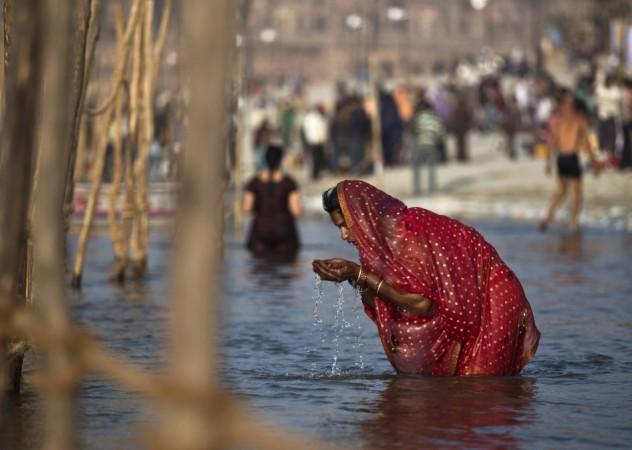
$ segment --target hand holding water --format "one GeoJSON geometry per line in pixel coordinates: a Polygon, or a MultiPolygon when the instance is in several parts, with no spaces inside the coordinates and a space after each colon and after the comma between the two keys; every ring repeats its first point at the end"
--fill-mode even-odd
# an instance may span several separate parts
{"type": "Polygon", "coordinates": [[[338,258],[322,260],[314,260],[312,263],[313,271],[321,277],[321,279],[327,281],[340,282],[348,280],[352,280],[357,276],[360,269],[360,266],[354,262],[338,258]]]}

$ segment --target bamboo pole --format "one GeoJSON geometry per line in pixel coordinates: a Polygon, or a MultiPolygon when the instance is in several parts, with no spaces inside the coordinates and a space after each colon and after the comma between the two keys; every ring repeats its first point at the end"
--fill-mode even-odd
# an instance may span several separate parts
{"type": "Polygon", "coordinates": [[[123,282],[120,266],[124,258],[123,252],[122,233],[116,210],[123,177],[123,172],[124,168],[122,154],[122,134],[121,130],[122,124],[122,114],[123,100],[124,89],[121,94],[117,96],[114,107],[114,151],[113,174],[108,195],[109,199],[108,212],[108,222],[110,234],[112,241],[115,260],[115,267],[111,278],[123,282]]]}
{"type": "MultiPolygon", "coordinates": [[[[34,192],[34,202],[37,206],[34,211],[33,229],[34,233],[34,261],[37,280],[41,288],[38,306],[45,327],[51,331],[61,333],[70,330],[70,318],[64,285],[64,204],[70,145],[72,138],[72,107],[68,92],[72,89],[73,80],[70,70],[72,66],[72,42],[71,35],[72,13],[71,0],[43,0],[44,11],[43,68],[44,79],[41,106],[41,120],[37,136],[39,167],[39,183],[34,192]]],[[[76,446],[74,429],[76,409],[75,392],[77,383],[70,383],[65,388],[47,392],[45,396],[46,437],[44,449],[49,450],[72,450],[76,446]]],[[[74,360],[68,346],[61,345],[44,352],[44,364],[50,380],[59,381],[67,379],[73,372],[74,360]]]]}
{"type": "Polygon", "coordinates": [[[75,169],[77,160],[83,165],[83,153],[79,159],[78,152],[83,152],[86,148],[80,145],[80,135],[82,128],[85,132],[85,121],[84,114],[86,93],[94,58],[95,51],[100,32],[101,0],[87,0],[87,6],[85,0],[81,0],[82,8],[78,8],[82,12],[86,12],[85,16],[80,15],[77,21],[77,30],[74,38],[80,43],[74,50],[75,60],[73,78],[73,99],[72,110],[70,150],[68,157],[66,175],[67,173],[64,207],[64,222],[67,231],[70,226],[70,217],[74,209],[73,199],[74,195],[75,169]]]}
{"type": "Polygon", "coordinates": [[[153,136],[153,101],[151,84],[152,80],[151,58],[153,19],[154,4],[153,0],[144,0],[145,13],[143,18],[141,78],[140,89],[140,122],[138,130],[138,155],[134,163],[134,174],[136,186],[135,197],[135,220],[132,233],[131,248],[131,264],[135,276],[140,277],[145,273],[147,264],[146,255],[144,251],[144,225],[148,209],[147,165],[149,152],[153,136]]]}
{"type": "Polygon", "coordinates": [[[129,255],[136,214],[137,214],[135,198],[136,184],[133,167],[134,163],[133,158],[133,147],[138,145],[139,123],[139,105],[141,100],[140,94],[142,55],[142,27],[138,26],[134,36],[132,55],[132,70],[129,97],[129,110],[128,114],[129,120],[128,133],[124,156],[125,186],[125,190],[124,205],[122,213],[122,252],[124,259],[118,268],[121,272],[118,277],[124,276],[124,273],[129,263],[129,255]]]}
{"type": "MultiPolygon", "coordinates": [[[[85,179],[85,172],[84,168],[85,160],[86,148],[88,144],[88,123],[86,118],[82,115],[80,122],[80,127],[78,140],[73,167],[73,183],[71,201],[74,196],[74,186],[76,183],[85,179]]],[[[68,197],[66,197],[66,201],[68,201],[68,197]]],[[[66,195],[69,195],[68,191],[66,195]]]]}
{"type": "Polygon", "coordinates": [[[155,43],[151,53],[152,53],[152,82],[154,85],[157,78],[162,56],[166,42],[169,26],[171,14],[171,0],[165,0],[163,4],[163,8],[160,25],[155,43]]]}
{"type": "MultiPolygon", "coordinates": [[[[25,0],[11,5],[11,32],[21,36],[6,49],[9,64],[6,79],[6,104],[11,113],[5,117],[0,143],[0,210],[6,213],[0,215],[0,302],[0,318],[5,319],[13,308],[23,303],[24,299],[19,294],[18,287],[19,281],[23,276],[21,262],[25,260],[27,225],[31,187],[31,173],[34,156],[34,130],[37,119],[37,105],[41,71],[42,19],[41,4],[34,0],[25,0]]],[[[21,369],[24,349],[21,344],[11,351],[14,340],[5,335],[0,338],[0,400],[7,392],[16,393],[20,391],[21,369]]]]}
{"type": "MultiPolygon", "coordinates": [[[[186,76],[191,92],[205,95],[191,95],[189,114],[190,119],[182,165],[183,181],[176,220],[177,235],[171,277],[170,314],[169,371],[175,381],[204,390],[217,388],[217,333],[219,329],[218,308],[222,290],[223,195],[225,184],[225,135],[227,108],[226,88],[230,71],[231,49],[234,44],[234,32],[235,6],[232,0],[217,0],[211,4],[204,2],[186,2],[182,4],[186,76]]],[[[200,449],[215,448],[222,430],[203,409],[175,405],[164,413],[164,423],[169,426],[168,447],[172,444],[173,449],[200,449]]]]}
{"type": "MultiPolygon", "coordinates": [[[[101,186],[109,129],[111,122],[113,110],[110,105],[104,112],[100,119],[97,141],[95,161],[92,173],[92,184],[86,208],[74,265],[72,284],[76,288],[81,287],[81,279],[89,232],[91,227],[95,208],[101,186]]],[[[111,87],[113,91],[121,89],[131,38],[141,11],[141,0],[135,0],[132,4],[125,33],[122,40],[121,50],[117,57],[115,68],[112,77],[111,87]]]]}
{"type": "Polygon", "coordinates": [[[0,41],[1,50],[0,53],[3,57],[3,62],[0,66],[0,122],[1,124],[1,119],[4,112],[5,86],[5,66],[4,62],[5,58],[5,31],[7,19],[8,5],[6,0],[5,1],[2,7],[3,15],[2,24],[1,22],[2,30],[2,38],[0,41]]]}
{"type": "Polygon", "coordinates": [[[136,183],[136,194],[135,198],[136,218],[131,245],[133,269],[137,276],[143,275],[147,266],[149,243],[149,211],[147,166],[150,147],[152,143],[154,131],[154,113],[153,102],[156,79],[160,65],[160,61],[167,34],[170,15],[170,0],[164,2],[160,27],[155,43],[152,36],[154,0],[145,0],[145,18],[143,30],[143,79],[141,87],[141,110],[142,126],[140,127],[138,155],[134,165],[134,172],[136,183]]]}
{"type": "Polygon", "coordinates": [[[2,37],[2,52],[3,62],[1,71],[2,71],[0,83],[1,96],[0,101],[0,110],[2,113],[0,117],[4,116],[6,97],[6,75],[8,66],[10,42],[11,38],[11,28],[12,0],[4,0],[3,4],[2,37]]]}
{"type": "MultiPolygon", "coordinates": [[[[110,233],[113,245],[114,257],[115,255],[114,267],[110,278],[123,283],[125,274],[126,260],[123,230],[119,223],[117,216],[116,209],[124,175],[124,170],[122,132],[123,123],[122,112],[124,100],[127,90],[123,88],[118,96],[117,94],[114,106],[114,150],[113,177],[110,185],[109,196],[108,219],[110,233]]],[[[123,13],[120,5],[114,5],[113,12],[119,51],[122,44],[123,32],[123,13]]]]}
{"type": "Polygon", "coordinates": [[[237,238],[241,237],[243,219],[242,208],[243,184],[242,159],[242,154],[244,150],[244,142],[247,131],[245,108],[245,101],[243,105],[239,104],[240,97],[246,98],[244,90],[247,85],[246,79],[246,53],[243,47],[237,50],[236,77],[238,81],[236,91],[235,111],[237,115],[237,126],[235,140],[235,148],[233,173],[234,189],[234,202],[233,206],[234,226],[235,234],[237,238]]]}
{"type": "MultiPolygon", "coordinates": [[[[158,406],[166,409],[176,405],[199,409],[215,419],[212,423],[218,427],[228,449],[232,443],[237,448],[256,448],[274,450],[296,450],[321,448],[316,443],[282,432],[268,424],[253,419],[240,402],[218,389],[199,389],[199,386],[179,382],[167,376],[150,373],[113,353],[85,330],[69,327],[64,330],[53,330],[46,326],[40,315],[35,315],[31,309],[22,308],[14,311],[7,323],[3,322],[0,331],[22,336],[28,335],[41,350],[48,352],[63,347],[72,351],[75,358],[73,369],[66,373],[66,377],[53,379],[46,374],[36,373],[31,377],[34,387],[44,394],[64,389],[79,382],[82,378],[92,373],[100,374],[129,391],[143,396],[158,406]]],[[[151,441],[152,449],[172,449],[171,441],[163,440],[151,441]]],[[[346,447],[336,446],[341,450],[346,447]]]]}

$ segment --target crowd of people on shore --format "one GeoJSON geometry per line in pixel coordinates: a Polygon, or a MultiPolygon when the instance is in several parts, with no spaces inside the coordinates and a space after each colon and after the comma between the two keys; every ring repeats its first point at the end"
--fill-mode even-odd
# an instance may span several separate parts
{"type": "Polygon", "coordinates": [[[544,158],[551,152],[551,129],[562,91],[570,94],[579,102],[588,122],[590,145],[603,165],[624,170],[632,169],[632,78],[599,71],[578,78],[575,86],[563,86],[547,74],[508,75],[500,73],[484,76],[475,83],[466,83],[456,77],[422,86],[401,85],[397,87],[381,85],[376,99],[339,86],[335,101],[328,105],[323,102],[307,103],[302,97],[296,96],[276,102],[263,95],[256,101],[267,110],[253,131],[257,170],[262,169],[264,150],[272,142],[282,143],[295,163],[309,163],[311,179],[317,179],[324,173],[359,175],[371,172],[376,159],[374,147],[378,135],[379,158],[385,166],[409,165],[414,169],[426,165],[430,167],[454,159],[464,163],[470,159],[469,136],[472,131],[501,133],[504,137],[502,149],[511,160],[523,154],[544,158]],[[453,155],[447,150],[446,139],[452,135],[455,145],[453,155]]]}

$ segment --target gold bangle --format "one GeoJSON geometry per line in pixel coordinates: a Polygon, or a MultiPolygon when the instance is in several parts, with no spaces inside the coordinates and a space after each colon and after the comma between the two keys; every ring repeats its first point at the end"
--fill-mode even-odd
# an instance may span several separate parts
{"type": "Polygon", "coordinates": [[[367,285],[368,275],[368,273],[366,272],[362,272],[362,274],[359,278],[358,284],[363,287],[367,285]]]}
{"type": "Polygon", "coordinates": [[[362,269],[361,265],[359,271],[355,284],[357,285],[359,283],[360,279],[362,276],[362,269]]]}
{"type": "Polygon", "coordinates": [[[376,291],[376,296],[379,296],[379,293],[383,283],[384,283],[384,279],[381,279],[377,286],[376,291]]]}

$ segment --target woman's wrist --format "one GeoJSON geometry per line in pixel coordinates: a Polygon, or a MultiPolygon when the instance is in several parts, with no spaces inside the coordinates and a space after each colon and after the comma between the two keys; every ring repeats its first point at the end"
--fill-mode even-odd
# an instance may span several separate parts
{"type": "Polygon", "coordinates": [[[358,282],[361,275],[363,271],[361,265],[357,264],[354,263],[354,266],[350,280],[356,283],[358,282]]]}
{"type": "Polygon", "coordinates": [[[348,280],[354,287],[359,289],[367,286],[369,272],[363,269],[361,265],[356,265],[352,273],[352,277],[348,280]]]}

